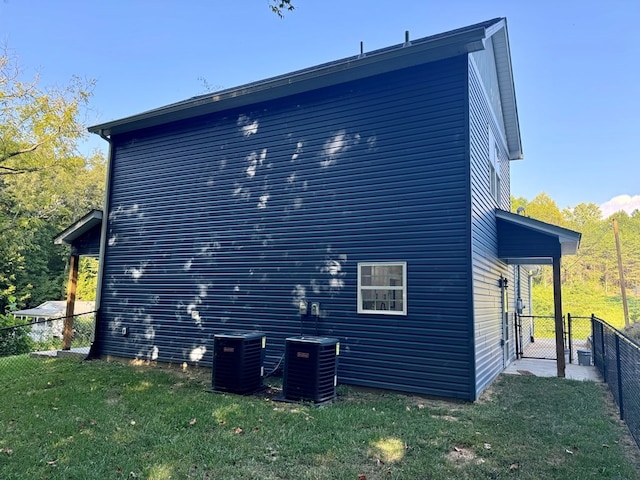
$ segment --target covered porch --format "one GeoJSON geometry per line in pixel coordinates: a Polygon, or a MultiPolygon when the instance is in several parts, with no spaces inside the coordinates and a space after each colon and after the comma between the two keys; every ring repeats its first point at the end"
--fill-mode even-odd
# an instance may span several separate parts
{"type": "Polygon", "coordinates": [[[74,314],[76,302],[76,295],[80,256],[99,258],[103,212],[99,210],[92,210],[53,239],[55,244],[66,244],[71,246],[71,251],[69,259],[69,269],[63,337],[62,351],[67,351],[71,349],[73,333],[74,314]]]}
{"type": "Polygon", "coordinates": [[[561,259],[567,255],[576,255],[582,234],[577,232],[517,214],[497,209],[496,214],[498,241],[498,256],[501,260],[510,265],[551,265],[553,270],[554,314],[556,358],[556,376],[561,377],[566,377],[566,365],[564,353],[564,327],[562,305],[561,270],[561,259]]]}

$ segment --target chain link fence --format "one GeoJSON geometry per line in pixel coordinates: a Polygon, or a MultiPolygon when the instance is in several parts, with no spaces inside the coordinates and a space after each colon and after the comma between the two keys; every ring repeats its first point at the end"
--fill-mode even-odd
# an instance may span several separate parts
{"type": "MultiPolygon", "coordinates": [[[[555,316],[538,316],[516,315],[517,349],[518,358],[531,358],[556,360],[555,316]]],[[[578,363],[579,351],[591,349],[591,316],[574,316],[568,314],[562,318],[564,334],[563,340],[566,363],[578,363]]]]}
{"type": "Polygon", "coordinates": [[[581,352],[588,355],[587,363],[590,363],[592,346],[592,325],[591,316],[575,316],[568,313],[565,324],[565,348],[569,348],[569,363],[580,364],[580,360],[581,352]]]}
{"type": "Polygon", "coordinates": [[[93,338],[96,312],[91,312],[74,316],[71,344],[70,350],[62,350],[63,344],[64,317],[41,319],[34,321],[22,323],[14,318],[9,318],[8,324],[0,328],[0,369],[8,368],[13,363],[8,361],[12,356],[29,354],[33,356],[53,357],[67,355],[87,356],[93,338]]]}
{"type": "Polygon", "coordinates": [[[608,386],[619,408],[621,419],[625,421],[638,446],[640,446],[640,345],[602,319],[592,316],[593,340],[593,351],[594,363],[608,386]]]}

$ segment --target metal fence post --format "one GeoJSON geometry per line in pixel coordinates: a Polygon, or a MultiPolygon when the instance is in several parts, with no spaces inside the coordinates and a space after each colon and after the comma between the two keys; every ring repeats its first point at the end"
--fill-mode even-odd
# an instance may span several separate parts
{"type": "Polygon", "coordinates": [[[570,313],[567,313],[568,333],[568,337],[569,359],[569,363],[572,363],[573,352],[572,331],[572,318],[570,313]]]}
{"type": "Polygon", "coordinates": [[[624,405],[623,396],[622,381],[621,366],[620,355],[619,336],[615,334],[616,363],[617,374],[618,386],[618,395],[619,401],[620,419],[624,421],[624,405]]]}
{"type": "Polygon", "coordinates": [[[517,312],[514,312],[514,320],[515,342],[515,347],[516,359],[520,359],[520,350],[521,338],[521,334],[518,323],[518,316],[517,312]]]}
{"type": "Polygon", "coordinates": [[[599,323],[601,332],[600,338],[602,357],[602,365],[603,379],[605,383],[608,383],[607,372],[607,356],[605,348],[605,338],[604,326],[602,322],[599,323]]]}
{"type": "Polygon", "coordinates": [[[598,367],[598,362],[595,345],[595,339],[596,341],[595,332],[595,323],[594,314],[592,313],[590,318],[591,320],[591,347],[594,365],[594,366],[598,367]]]}

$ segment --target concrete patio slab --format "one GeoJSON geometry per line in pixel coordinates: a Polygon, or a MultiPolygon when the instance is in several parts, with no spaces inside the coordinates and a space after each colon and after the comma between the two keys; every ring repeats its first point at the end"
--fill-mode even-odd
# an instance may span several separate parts
{"type": "Polygon", "coordinates": [[[60,358],[65,357],[84,358],[88,355],[90,347],[82,347],[72,348],[69,350],[53,350],[33,352],[29,353],[31,357],[35,357],[54,358],[58,357],[60,358]]]}
{"type": "MultiPolygon", "coordinates": [[[[507,374],[520,375],[532,375],[542,377],[553,377],[557,376],[557,366],[555,360],[522,358],[514,361],[503,371],[507,374]]],[[[583,366],[575,364],[567,364],[565,370],[565,378],[575,380],[601,382],[603,381],[597,370],[594,366],[583,366]]]]}

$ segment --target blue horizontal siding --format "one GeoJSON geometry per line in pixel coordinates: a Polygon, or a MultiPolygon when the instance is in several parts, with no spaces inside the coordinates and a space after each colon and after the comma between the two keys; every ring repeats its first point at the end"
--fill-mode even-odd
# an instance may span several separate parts
{"type": "Polygon", "coordinates": [[[506,137],[500,90],[496,66],[496,59],[494,53],[494,46],[493,37],[489,37],[485,42],[485,48],[470,54],[477,68],[478,78],[482,85],[491,109],[491,113],[495,116],[496,120],[495,127],[499,129],[502,138],[506,137]]]}
{"type": "Polygon", "coordinates": [[[317,91],[114,138],[100,334],[102,354],[211,366],[213,334],[231,330],[259,330],[267,333],[267,368],[274,366],[284,351],[284,338],[302,333],[338,337],[343,345],[339,367],[340,382],[469,399],[472,371],[468,289],[469,241],[466,144],[466,56],[461,57],[327,88],[317,91]],[[407,261],[408,316],[356,314],[357,262],[407,261]],[[321,304],[321,318],[300,320],[297,303],[299,297],[321,304]],[[245,137],[241,127],[257,123],[257,131],[245,137]],[[192,319],[191,310],[198,310],[200,319],[192,319]],[[121,335],[123,325],[130,329],[126,338],[121,335]],[[206,350],[201,359],[192,355],[206,350]]]}
{"type": "MultiPolygon", "coordinates": [[[[484,84],[474,62],[470,56],[469,67],[469,91],[470,155],[472,208],[471,223],[473,296],[473,309],[475,345],[476,397],[489,385],[504,368],[503,348],[501,344],[502,336],[502,296],[498,278],[509,275],[508,267],[498,259],[498,238],[495,215],[495,208],[509,208],[509,164],[506,160],[506,146],[501,142],[503,127],[496,122],[503,117],[497,112],[491,110],[498,107],[491,100],[486,88],[495,88],[490,81],[484,84]],[[493,130],[493,135],[500,151],[501,189],[500,202],[496,201],[491,192],[488,168],[489,156],[489,129],[493,130]]],[[[485,81],[492,76],[488,73],[491,67],[495,70],[495,64],[484,62],[485,81]]]]}
{"type": "Polygon", "coordinates": [[[72,253],[79,255],[97,258],[99,256],[100,246],[101,226],[99,225],[88,231],[72,242],[72,253]]]}
{"type": "Polygon", "coordinates": [[[532,257],[547,258],[560,257],[561,253],[561,246],[557,236],[549,235],[523,227],[498,219],[498,227],[500,234],[498,245],[498,251],[500,256],[504,258],[532,257]]]}

